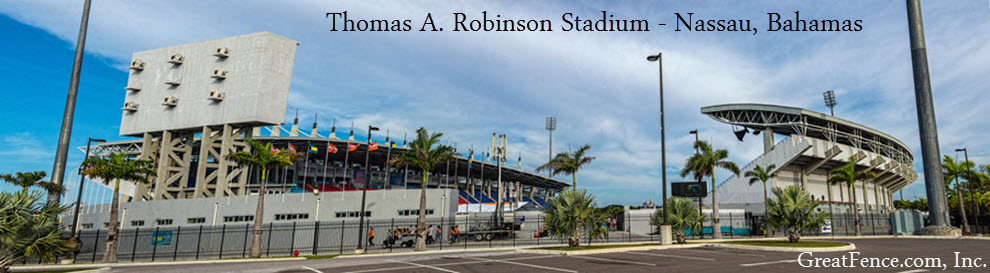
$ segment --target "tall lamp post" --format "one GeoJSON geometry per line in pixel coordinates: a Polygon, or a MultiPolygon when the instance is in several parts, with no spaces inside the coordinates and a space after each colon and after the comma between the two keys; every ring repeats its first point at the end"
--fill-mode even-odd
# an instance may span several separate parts
{"type": "MultiPolygon", "coordinates": [[[[964,160],[965,158],[964,165],[971,161],[968,160],[968,153],[967,148],[960,148],[954,150],[957,152],[964,152],[964,160]]],[[[959,192],[960,186],[957,177],[956,187],[957,185],[957,197],[960,201],[960,208],[963,208],[962,196],[959,192]]],[[[979,215],[979,208],[974,201],[974,209],[973,213],[977,216],[979,215]]],[[[968,164],[966,172],[972,171],[968,164]]],[[[963,220],[968,222],[966,216],[963,214],[963,220]]],[[[973,193],[971,190],[970,196],[973,197],[973,193]]],[[[965,231],[965,232],[969,233],[968,227],[965,231]]],[[[978,221],[977,224],[978,226],[978,221]]]]}
{"type": "MultiPolygon", "coordinates": [[[[72,237],[78,239],[77,229],[79,218],[80,207],[84,184],[85,179],[85,175],[80,175],[80,179],[77,196],[77,200],[75,203],[73,218],[71,225],[71,231],[72,237]]],[[[86,150],[84,159],[84,163],[88,159],[91,146],[91,143],[95,142],[99,143],[107,141],[103,139],[98,139],[88,138],[86,150]]],[[[79,170],[81,173],[82,169],[79,170]]]]}
{"type": "Polygon", "coordinates": [[[828,90],[823,93],[825,105],[830,108],[831,117],[832,116],[834,116],[834,108],[837,104],[836,103],[835,95],[833,90],[828,90]]]}
{"type": "MultiPolygon", "coordinates": [[[[701,190],[702,188],[702,179],[701,177],[697,177],[697,181],[698,197],[697,195],[698,203],[699,215],[703,215],[703,201],[702,194],[703,194],[701,190]]],[[[696,140],[695,142],[696,144],[699,140],[699,133],[697,129],[693,130],[688,133],[694,135],[696,140]]],[[[700,234],[700,239],[703,239],[703,233],[700,234]]],[[[696,155],[697,153],[698,155],[699,151],[696,147],[696,155]]]]}
{"type": "Polygon", "coordinates": [[[355,253],[364,253],[363,241],[365,240],[363,236],[364,221],[366,212],[366,190],[370,182],[370,167],[369,163],[371,147],[370,148],[372,137],[372,131],[378,131],[379,128],[369,125],[367,138],[365,170],[365,180],[362,188],[361,209],[359,218],[358,243],[355,253]]]}
{"type": "Polygon", "coordinates": [[[927,59],[927,52],[925,43],[920,0],[906,0],[907,6],[909,34],[915,91],[916,107],[919,125],[919,131],[922,153],[923,168],[930,215],[930,225],[924,228],[923,232],[928,235],[952,235],[959,234],[959,230],[949,226],[944,177],[942,172],[935,115],[927,59]]]}
{"type": "MultiPolygon", "coordinates": [[[[86,0],[84,4],[82,16],[71,75],[69,88],[63,116],[52,174],[52,182],[59,185],[64,185],[64,175],[74,115],[79,83],[80,73],[84,52],[91,0],[86,0]]],[[[48,204],[59,204],[61,195],[50,192],[47,199],[48,204]]]]}
{"type": "MultiPolygon", "coordinates": [[[[547,117],[546,122],[546,130],[548,130],[549,134],[549,145],[548,162],[552,161],[553,159],[552,148],[552,133],[556,128],[556,118],[554,117],[547,117]]],[[[548,177],[552,177],[553,173],[552,169],[547,171],[549,172],[548,177]]]]}
{"type": "Polygon", "coordinates": [[[663,208],[662,219],[663,226],[661,228],[666,235],[661,238],[668,238],[666,239],[662,239],[662,243],[668,243],[670,235],[668,231],[670,228],[668,220],[668,211],[666,206],[667,196],[666,158],[665,147],[665,131],[664,114],[663,91],[661,52],[656,55],[651,55],[647,57],[648,61],[658,63],[659,94],[660,100],[660,114],[661,136],[661,158],[662,180],[662,200],[663,208]]]}

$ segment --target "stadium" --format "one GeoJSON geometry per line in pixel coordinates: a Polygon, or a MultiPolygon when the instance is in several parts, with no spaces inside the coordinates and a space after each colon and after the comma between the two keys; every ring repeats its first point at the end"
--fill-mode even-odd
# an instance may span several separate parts
{"type": "MultiPolygon", "coordinates": [[[[776,165],[777,177],[768,182],[767,188],[792,186],[799,186],[810,192],[814,199],[828,205],[818,208],[837,214],[852,213],[853,201],[859,205],[860,213],[884,213],[893,211],[893,193],[905,187],[917,179],[917,174],[912,168],[913,156],[910,149],[901,141],[875,129],[826,114],[794,107],[762,104],[725,104],[700,108],[702,113],[717,121],[731,125],[740,141],[748,134],[757,135],[762,133],[764,153],[739,168],[742,175],[756,166],[776,165]],[[869,181],[857,182],[854,193],[848,187],[826,183],[829,171],[847,164],[853,156],[856,161],[857,170],[875,173],[877,177],[869,181]],[[775,143],[774,134],[787,136],[775,143]]],[[[749,183],[749,178],[737,174],[716,186],[720,207],[732,209],[743,209],[756,215],[763,215],[763,185],[749,183]]],[[[710,204],[711,197],[705,200],[710,204]]]]}

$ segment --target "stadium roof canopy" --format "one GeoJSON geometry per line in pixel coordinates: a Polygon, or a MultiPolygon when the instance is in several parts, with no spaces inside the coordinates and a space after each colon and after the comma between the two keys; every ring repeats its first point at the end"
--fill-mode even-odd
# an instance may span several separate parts
{"type": "Polygon", "coordinates": [[[775,133],[790,135],[799,135],[828,140],[860,148],[868,149],[904,163],[910,164],[913,158],[910,148],[898,139],[872,128],[850,121],[838,118],[822,113],[800,108],[766,104],[741,103],[709,106],[701,108],[701,113],[709,116],[717,121],[756,130],[770,129],[775,133]]]}
{"type": "MultiPolygon", "coordinates": [[[[321,137],[287,136],[253,136],[252,139],[267,143],[272,143],[275,148],[286,149],[290,143],[296,146],[299,156],[307,156],[321,161],[325,158],[332,162],[342,162],[347,161],[349,165],[363,167],[367,150],[366,141],[349,141],[345,139],[333,139],[321,137]],[[347,153],[347,143],[359,144],[357,150],[347,153]],[[338,152],[327,154],[327,144],[332,144],[337,147],[338,152]],[[307,151],[310,144],[316,147],[318,151],[314,154],[307,151]]],[[[435,174],[448,174],[452,176],[456,173],[463,178],[469,175],[475,179],[481,178],[483,169],[486,180],[496,180],[498,173],[498,166],[492,162],[484,163],[477,161],[472,161],[470,169],[468,159],[458,156],[448,165],[444,163],[438,164],[431,172],[435,174]]],[[[502,181],[519,181],[522,185],[559,190],[571,186],[571,184],[563,181],[517,168],[517,164],[502,164],[502,181]]],[[[91,153],[95,155],[102,155],[110,153],[125,153],[133,156],[141,153],[141,139],[135,140],[118,141],[102,143],[92,148],[91,153]]],[[[378,149],[370,152],[370,164],[373,168],[377,168],[385,163],[389,152],[386,144],[381,143],[378,149]]],[[[396,145],[390,152],[393,159],[397,153],[408,150],[410,148],[396,145]]],[[[201,138],[197,136],[194,140],[195,146],[199,145],[201,138]]],[[[86,150],[82,146],[80,150],[86,150]]],[[[198,152],[198,148],[193,150],[198,152]]]]}

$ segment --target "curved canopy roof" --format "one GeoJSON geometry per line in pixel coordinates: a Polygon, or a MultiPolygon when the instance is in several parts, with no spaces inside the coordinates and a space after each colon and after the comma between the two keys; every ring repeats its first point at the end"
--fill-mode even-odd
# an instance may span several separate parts
{"type": "Polygon", "coordinates": [[[872,150],[903,162],[910,162],[914,159],[910,148],[899,140],[878,130],[853,122],[825,114],[801,108],[776,105],[747,103],[708,106],[701,108],[701,113],[721,122],[758,130],[769,128],[777,133],[790,135],[794,134],[823,139],[872,150]]]}

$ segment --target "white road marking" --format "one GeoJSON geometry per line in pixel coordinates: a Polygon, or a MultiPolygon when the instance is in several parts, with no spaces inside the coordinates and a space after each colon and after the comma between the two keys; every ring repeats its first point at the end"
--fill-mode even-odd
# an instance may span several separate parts
{"type": "Polygon", "coordinates": [[[311,267],[306,266],[302,266],[303,269],[305,269],[318,273],[323,273],[322,271],[315,269],[311,267]]]}
{"type": "Polygon", "coordinates": [[[445,272],[452,273],[459,273],[459,272],[442,268],[437,267],[429,265],[426,265],[409,262],[401,261],[389,260],[387,261],[393,262],[407,264],[419,267],[432,269],[445,272]]]}
{"type": "Polygon", "coordinates": [[[779,261],[775,261],[758,263],[744,264],[740,264],[740,265],[745,267],[756,266],[781,263],[797,262],[799,260],[781,260],[779,261]]]}
{"type": "Polygon", "coordinates": [[[930,270],[925,269],[913,269],[915,270],[910,270],[898,272],[899,273],[913,273],[926,272],[930,270]]]}
{"type": "Polygon", "coordinates": [[[490,262],[496,262],[509,264],[523,266],[536,268],[548,270],[552,270],[571,273],[577,273],[577,271],[552,267],[536,265],[521,263],[504,260],[498,260],[479,258],[469,257],[473,259],[490,262]]]}
{"type": "Polygon", "coordinates": [[[687,259],[697,260],[710,261],[715,261],[715,259],[698,257],[681,256],[677,255],[663,254],[652,253],[636,252],[625,252],[625,253],[651,256],[662,257],[676,258],[687,259]]]}
{"type": "Polygon", "coordinates": [[[705,250],[683,249],[679,249],[676,251],[683,251],[701,253],[714,253],[723,254],[740,255],[744,256],[761,257],[766,257],[766,255],[754,254],[747,253],[727,252],[721,252],[710,250],[705,250]]]}
{"type": "MultiPolygon", "coordinates": [[[[378,268],[371,269],[359,270],[345,272],[348,273],[361,273],[376,272],[389,271],[411,269],[419,268],[419,266],[402,266],[398,267],[378,268]]],[[[450,263],[436,264],[432,266],[449,266],[460,265],[475,264],[489,262],[488,260],[479,260],[477,261],[455,262],[450,263]]],[[[557,257],[554,255],[545,255],[541,256],[520,257],[504,259],[503,261],[518,260],[540,259],[542,258],[557,257]]]]}
{"type": "Polygon", "coordinates": [[[585,259],[596,260],[613,262],[622,263],[635,264],[639,265],[652,266],[656,266],[656,264],[646,263],[637,262],[620,260],[611,259],[603,258],[591,257],[580,255],[571,255],[566,257],[585,259]]]}

